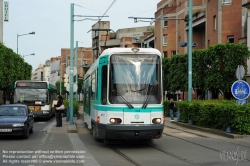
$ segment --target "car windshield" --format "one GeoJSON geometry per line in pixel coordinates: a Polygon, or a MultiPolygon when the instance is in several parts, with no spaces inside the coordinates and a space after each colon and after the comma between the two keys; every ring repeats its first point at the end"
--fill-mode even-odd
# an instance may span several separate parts
{"type": "Polygon", "coordinates": [[[22,106],[1,106],[0,109],[0,116],[26,116],[27,114],[26,108],[22,106]]]}

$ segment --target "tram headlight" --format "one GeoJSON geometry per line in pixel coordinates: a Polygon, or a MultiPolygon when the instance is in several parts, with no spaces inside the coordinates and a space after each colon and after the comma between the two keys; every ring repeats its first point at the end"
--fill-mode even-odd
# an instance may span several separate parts
{"type": "Polygon", "coordinates": [[[110,121],[111,124],[115,123],[115,119],[113,118],[111,118],[110,121]]]}
{"type": "Polygon", "coordinates": [[[112,124],[118,123],[119,124],[123,121],[119,118],[110,118],[109,122],[112,124]]]}
{"type": "Polygon", "coordinates": [[[162,120],[160,119],[162,118],[154,118],[152,121],[153,124],[160,124],[162,120]]]}

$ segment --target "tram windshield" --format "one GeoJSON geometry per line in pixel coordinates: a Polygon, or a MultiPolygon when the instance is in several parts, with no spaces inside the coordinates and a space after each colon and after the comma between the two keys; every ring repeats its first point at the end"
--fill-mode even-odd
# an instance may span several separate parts
{"type": "Polygon", "coordinates": [[[112,55],[111,58],[110,79],[110,83],[109,102],[113,104],[125,104],[123,98],[128,102],[132,104],[144,104],[147,99],[149,104],[157,104],[161,103],[162,98],[161,87],[161,63],[159,55],[147,55],[143,54],[129,55],[118,55],[112,55]],[[115,91],[116,93],[111,93],[115,91]]]}

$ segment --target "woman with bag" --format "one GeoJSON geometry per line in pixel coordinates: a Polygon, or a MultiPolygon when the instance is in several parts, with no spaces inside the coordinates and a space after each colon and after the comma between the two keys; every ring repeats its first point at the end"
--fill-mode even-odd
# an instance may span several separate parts
{"type": "Polygon", "coordinates": [[[56,127],[62,127],[62,118],[61,114],[64,109],[63,100],[62,96],[60,94],[58,97],[58,101],[56,105],[53,106],[56,108],[55,114],[56,116],[56,127]]]}

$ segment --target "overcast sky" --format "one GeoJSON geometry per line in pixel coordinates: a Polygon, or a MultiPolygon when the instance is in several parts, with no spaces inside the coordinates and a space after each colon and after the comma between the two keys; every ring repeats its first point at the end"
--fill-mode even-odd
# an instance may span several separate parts
{"type": "MultiPolygon", "coordinates": [[[[24,57],[26,62],[32,65],[33,70],[37,68],[39,64],[44,64],[46,60],[60,55],[61,48],[70,48],[70,4],[73,3],[80,6],[75,6],[75,15],[102,16],[112,3],[115,0],[3,0],[9,2],[9,22],[3,22],[3,41],[5,46],[10,48],[15,52],[17,52],[17,34],[22,35],[34,31],[36,35],[26,35],[18,37],[18,53],[21,55],[27,55],[35,53],[35,56],[28,56],[24,57]]],[[[128,17],[154,17],[157,8],[157,4],[161,0],[116,0],[107,13],[108,17],[102,19],[102,21],[110,21],[110,28],[115,31],[122,28],[129,28],[143,26],[150,26],[149,22],[142,22],[134,23],[134,19],[128,19],[128,17]]],[[[84,42],[77,45],[80,47],[91,47],[91,33],[87,33],[97,21],[84,20],[80,22],[76,21],[74,25],[75,27],[74,46],[75,48],[75,41],[79,41],[84,42]]],[[[79,17],[75,17],[75,19],[83,19],[79,17]]]]}

